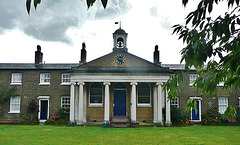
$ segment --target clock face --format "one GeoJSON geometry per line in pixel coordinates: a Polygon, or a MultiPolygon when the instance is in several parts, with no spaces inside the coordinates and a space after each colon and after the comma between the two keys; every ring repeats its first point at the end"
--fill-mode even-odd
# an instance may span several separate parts
{"type": "Polygon", "coordinates": [[[115,58],[115,62],[120,65],[124,63],[125,63],[126,59],[124,55],[122,54],[118,54],[115,58]]]}

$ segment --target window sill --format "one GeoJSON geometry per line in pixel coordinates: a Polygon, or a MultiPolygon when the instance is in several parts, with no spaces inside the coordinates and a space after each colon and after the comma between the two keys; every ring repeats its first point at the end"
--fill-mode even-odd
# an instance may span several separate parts
{"type": "Polygon", "coordinates": [[[11,111],[7,113],[11,114],[15,114],[13,113],[17,114],[22,112],[19,111],[11,111]]]}
{"type": "Polygon", "coordinates": [[[62,83],[59,85],[64,86],[70,86],[72,84],[70,83],[62,83]]]}
{"type": "Polygon", "coordinates": [[[89,107],[103,107],[103,104],[89,104],[88,108],[89,107]]]}
{"type": "Polygon", "coordinates": [[[22,85],[22,83],[10,83],[10,85],[22,85]]]}
{"type": "Polygon", "coordinates": [[[152,105],[150,104],[137,104],[137,107],[152,107],[152,105]]]}
{"type": "Polygon", "coordinates": [[[50,85],[50,83],[40,83],[38,84],[43,86],[46,85],[50,85]]]}

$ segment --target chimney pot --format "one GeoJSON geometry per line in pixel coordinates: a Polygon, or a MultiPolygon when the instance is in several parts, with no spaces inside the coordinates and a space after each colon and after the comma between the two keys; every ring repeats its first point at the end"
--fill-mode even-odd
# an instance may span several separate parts
{"type": "Polygon", "coordinates": [[[35,51],[35,64],[39,64],[42,63],[43,55],[43,53],[41,51],[41,46],[39,45],[37,45],[37,51],[35,51]]]}
{"type": "Polygon", "coordinates": [[[86,45],[83,41],[82,45],[81,54],[81,63],[86,63],[86,52],[87,54],[85,47],[86,49],[86,45]]]}
{"type": "Polygon", "coordinates": [[[159,60],[159,54],[158,45],[156,45],[155,48],[153,60],[155,64],[159,64],[160,63],[159,60]]]}

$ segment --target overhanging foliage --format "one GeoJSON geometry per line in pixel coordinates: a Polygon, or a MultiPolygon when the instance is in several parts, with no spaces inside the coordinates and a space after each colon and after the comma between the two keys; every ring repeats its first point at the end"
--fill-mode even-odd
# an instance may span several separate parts
{"type": "Polygon", "coordinates": [[[15,97],[15,95],[16,87],[10,87],[12,88],[7,89],[9,88],[2,88],[0,91],[0,102],[3,102],[10,99],[11,97],[15,97]]]}

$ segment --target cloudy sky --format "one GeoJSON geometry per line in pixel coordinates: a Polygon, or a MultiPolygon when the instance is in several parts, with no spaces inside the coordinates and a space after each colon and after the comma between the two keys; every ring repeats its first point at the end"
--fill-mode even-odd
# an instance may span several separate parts
{"type": "Polygon", "coordinates": [[[0,63],[34,63],[34,54],[37,45],[41,45],[43,54],[43,60],[47,63],[77,63],[80,59],[80,51],[82,42],[86,42],[87,58],[87,62],[96,58],[112,52],[113,44],[113,40],[112,33],[120,26],[113,23],[117,21],[122,21],[122,27],[128,34],[128,50],[129,52],[152,62],[154,47],[157,43],[160,51],[160,58],[162,63],[179,63],[181,58],[180,51],[183,47],[182,41],[177,39],[177,35],[172,35],[172,26],[176,24],[183,24],[185,16],[196,7],[193,2],[189,4],[187,8],[182,7],[181,0],[122,0],[109,0],[106,10],[102,7],[99,0],[88,10],[85,0],[43,0],[36,10],[32,7],[30,16],[26,13],[25,0],[0,0],[0,63]]]}

